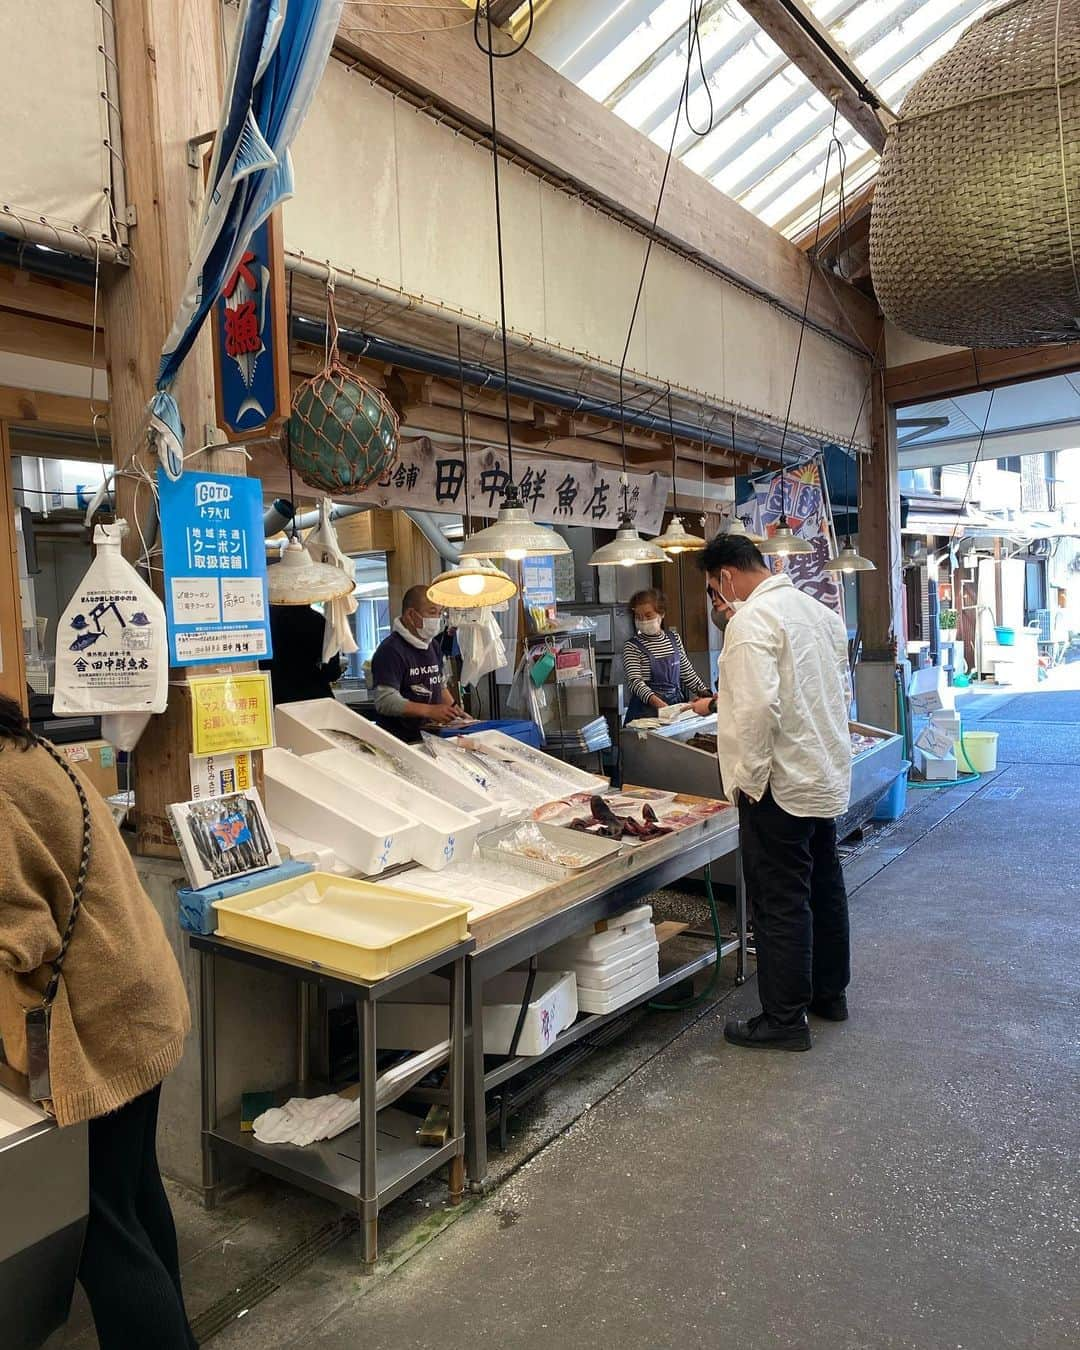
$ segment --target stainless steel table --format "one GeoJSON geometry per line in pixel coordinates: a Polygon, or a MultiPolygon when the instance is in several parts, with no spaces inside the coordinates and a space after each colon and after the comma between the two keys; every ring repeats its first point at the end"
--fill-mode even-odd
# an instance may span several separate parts
{"type": "Polygon", "coordinates": [[[63,1128],[22,1096],[16,1076],[0,1068],[0,1342],[6,1350],[34,1350],[61,1340],[69,1310],[86,1227],[89,1193],[86,1124],[63,1128]]]}
{"type": "MultiPolygon", "coordinates": [[[[463,1077],[465,962],[474,945],[471,938],[377,982],[365,981],[219,937],[192,935],[188,938],[201,960],[200,989],[204,1198],[208,1207],[213,1207],[219,1182],[217,1166],[219,1156],[285,1180],[357,1213],[363,1221],[364,1262],[370,1266],[377,1258],[377,1215],[384,1206],[447,1163],[451,1203],[459,1202],[464,1190],[464,1122],[463,1077]],[[217,1087],[218,1037],[215,996],[218,962],[224,960],[259,967],[296,980],[300,989],[314,987],[334,997],[355,1001],[358,1016],[361,1118],[358,1124],[335,1138],[305,1147],[261,1144],[252,1133],[241,1131],[239,1110],[220,1119],[217,1087]],[[379,999],[430,973],[445,973],[450,980],[449,1045],[449,1136],[442,1148],[424,1148],[416,1142],[416,1119],[391,1107],[377,1109],[376,1010],[379,999]]],[[[309,1080],[308,1000],[302,997],[297,1056],[297,1083],[279,1089],[280,1097],[320,1095],[328,1089],[309,1080]]],[[[264,1085],[252,1083],[249,1090],[258,1090],[264,1085]]]]}
{"type": "Polygon", "coordinates": [[[486,1093],[569,1046],[642,1003],[653,1000],[712,965],[718,959],[715,943],[710,937],[704,950],[663,975],[658,984],[610,1013],[583,1016],[561,1033],[542,1056],[516,1056],[489,1070],[485,1068],[483,1034],[483,983],[601,920],[626,911],[646,895],[720,859],[731,858],[735,869],[736,934],[721,947],[720,956],[736,955],[736,983],[745,980],[747,948],[746,900],[738,851],[738,819],[732,811],[716,819],[716,825],[687,838],[683,847],[671,846],[655,861],[650,861],[645,845],[638,860],[626,857],[591,871],[591,888],[558,909],[491,942],[481,940],[465,964],[465,1117],[467,1173],[471,1189],[482,1190],[487,1176],[487,1128],[486,1093]]]}

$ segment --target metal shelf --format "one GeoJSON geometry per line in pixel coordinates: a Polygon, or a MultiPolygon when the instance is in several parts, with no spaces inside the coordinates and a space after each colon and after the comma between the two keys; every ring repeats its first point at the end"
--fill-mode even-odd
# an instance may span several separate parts
{"type": "Polygon", "coordinates": [[[339,1205],[347,1198],[353,1201],[356,1213],[363,1218],[375,1218],[379,1209],[440,1168],[461,1151],[461,1140],[452,1140],[437,1150],[416,1143],[417,1118],[395,1108],[388,1108],[378,1113],[376,1135],[376,1174],[377,1198],[364,1202],[361,1160],[361,1127],[357,1124],[335,1138],[303,1147],[261,1144],[251,1132],[241,1132],[239,1112],[222,1119],[207,1135],[216,1150],[246,1167],[265,1172],[339,1205]]]}
{"type": "MultiPolygon", "coordinates": [[[[637,1007],[662,995],[715,963],[716,957],[715,944],[711,943],[709,950],[661,976],[659,982],[646,991],[638,994],[607,1013],[585,1014],[564,1030],[542,1054],[535,1056],[519,1056],[486,1073],[484,1079],[485,1091],[495,1088],[525,1070],[540,1063],[551,1055],[567,1048],[604,1025],[617,1019],[637,1007]]],[[[721,958],[738,952],[740,943],[736,937],[721,945],[721,958]]]]}

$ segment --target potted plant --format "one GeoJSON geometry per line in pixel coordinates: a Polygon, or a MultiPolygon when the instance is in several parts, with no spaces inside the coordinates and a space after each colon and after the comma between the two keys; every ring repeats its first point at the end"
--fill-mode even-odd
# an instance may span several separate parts
{"type": "Polygon", "coordinates": [[[942,644],[952,643],[956,641],[958,622],[958,615],[956,609],[942,609],[939,613],[939,622],[940,640],[942,644]]]}

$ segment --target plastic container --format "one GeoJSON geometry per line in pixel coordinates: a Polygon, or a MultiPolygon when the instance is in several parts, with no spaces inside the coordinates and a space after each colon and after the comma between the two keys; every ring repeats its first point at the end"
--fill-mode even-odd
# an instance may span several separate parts
{"type": "Polygon", "coordinates": [[[372,982],[414,964],[465,939],[467,935],[467,904],[413,895],[365,882],[318,872],[215,902],[219,936],[372,982]],[[347,901],[327,902],[326,914],[341,931],[330,935],[311,932],[271,916],[250,914],[251,910],[288,894],[311,882],[323,895],[331,888],[348,893],[347,901]]]}
{"type": "Polygon", "coordinates": [[[634,984],[650,970],[656,978],[659,967],[659,943],[655,941],[648,945],[615,961],[603,964],[575,963],[574,973],[578,981],[579,990],[592,990],[598,992],[609,992],[627,984],[634,984]]]}
{"type": "Polygon", "coordinates": [[[263,889],[280,881],[295,880],[311,874],[315,870],[309,862],[290,859],[274,867],[246,876],[231,879],[196,890],[186,887],[178,888],[179,926],[186,931],[204,935],[212,934],[217,926],[213,906],[216,901],[257,889],[263,889]]]}
{"type": "Polygon", "coordinates": [[[442,768],[426,753],[406,744],[333,698],[278,705],[274,711],[277,743],[303,757],[324,750],[343,748],[326,732],[335,730],[347,733],[397,758],[406,767],[407,775],[405,780],[475,816],[483,825],[495,825],[504,818],[500,807],[489,800],[480,789],[462,782],[450,772],[442,768]]]}
{"type": "Polygon", "coordinates": [[[1014,646],[1015,642],[1016,634],[1014,629],[1010,627],[1000,627],[995,627],[995,634],[997,642],[1000,646],[1014,646]]]}
{"type": "Polygon", "coordinates": [[[996,771],[999,733],[972,731],[963,734],[962,740],[957,742],[954,751],[957,761],[958,771],[963,772],[989,773],[996,771]]]}
{"type": "Polygon", "coordinates": [[[481,732],[494,731],[540,750],[542,743],[540,728],[530,720],[494,720],[482,721],[458,728],[448,728],[439,732],[442,737],[453,737],[461,735],[474,735],[481,732]]]}
{"type": "Polygon", "coordinates": [[[478,842],[479,852],[486,860],[512,866],[555,881],[561,881],[580,875],[583,871],[606,861],[622,850],[619,842],[552,825],[531,822],[544,838],[560,849],[571,849],[588,859],[579,866],[567,866],[528,857],[499,847],[500,841],[511,836],[522,827],[520,823],[513,823],[482,835],[478,842]]]}
{"type": "Polygon", "coordinates": [[[892,785],[876,806],[872,818],[878,821],[895,821],[901,817],[906,807],[908,784],[908,775],[911,765],[909,761],[902,761],[901,771],[893,781],[892,785]]]}
{"type": "Polygon", "coordinates": [[[609,991],[599,991],[583,988],[578,990],[578,999],[579,1011],[592,1014],[606,1014],[616,1010],[640,995],[645,994],[659,982],[658,962],[656,968],[651,968],[638,980],[632,983],[625,983],[609,991]]]}
{"type": "Polygon", "coordinates": [[[302,837],[331,847],[338,858],[365,876],[374,876],[391,866],[412,861],[416,824],[414,819],[394,807],[373,802],[370,798],[303,758],[278,747],[263,751],[266,805],[271,818],[302,837]]]}
{"type": "MultiPolygon", "coordinates": [[[[380,1001],[377,1024],[380,1048],[422,1050],[446,1038],[448,1022],[448,994],[446,981],[427,977],[380,1001]]],[[[544,1054],[562,1030],[573,1023],[579,1010],[575,974],[564,971],[538,971],[517,1047],[517,1054],[528,1056],[544,1054]]],[[[483,1030],[485,1054],[508,1054],[527,981],[527,972],[509,971],[484,982],[483,1030]]]]}
{"type": "Polygon", "coordinates": [[[364,757],[343,749],[335,749],[305,757],[305,762],[314,765],[365,795],[375,804],[390,804],[408,815],[415,823],[409,846],[414,860],[430,870],[440,870],[456,859],[471,857],[481,826],[474,816],[374,765],[367,763],[364,757]]]}

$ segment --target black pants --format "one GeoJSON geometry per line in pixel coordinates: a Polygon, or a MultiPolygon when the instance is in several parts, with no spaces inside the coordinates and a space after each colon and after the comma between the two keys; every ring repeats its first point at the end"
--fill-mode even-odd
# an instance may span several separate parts
{"type": "Polygon", "coordinates": [[[846,892],[838,852],[834,820],[795,817],[780,809],[768,790],[757,804],[739,795],[740,840],[747,893],[752,910],[757,951],[759,995],[764,1012],[779,1022],[797,1021],[813,997],[828,999],[843,994],[850,980],[849,924],[846,892]]]}
{"type": "Polygon", "coordinates": [[[119,1110],[89,1122],[89,1219],[79,1276],[90,1303],[101,1350],[131,1350],[135,1347],[151,1347],[155,1350],[192,1350],[197,1344],[188,1325],[181,1288],[176,1233],[170,1206],[163,1186],[156,1157],[156,1132],[160,1091],[159,1086],[119,1110]]]}

